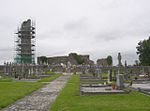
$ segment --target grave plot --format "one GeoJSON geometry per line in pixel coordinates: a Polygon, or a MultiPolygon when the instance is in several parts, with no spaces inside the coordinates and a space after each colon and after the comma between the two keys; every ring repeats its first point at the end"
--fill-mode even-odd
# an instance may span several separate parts
{"type": "Polygon", "coordinates": [[[94,86],[92,87],[96,86],[94,87],[99,86],[104,85],[102,84],[106,82],[106,80],[102,80],[101,77],[94,77],[93,75],[87,74],[89,75],[80,75],[80,80],[81,86],[86,86],[84,87],[88,86],[86,87],[90,86],[94,86]]]}
{"type": "Polygon", "coordinates": [[[132,88],[140,92],[145,94],[150,95],[150,78],[146,77],[147,78],[138,78],[138,79],[133,81],[132,88]]]}
{"type": "Polygon", "coordinates": [[[89,75],[83,74],[85,75],[80,75],[80,94],[83,95],[87,95],[102,94],[126,94],[130,92],[131,91],[125,90],[124,91],[125,86],[124,88],[123,77],[123,75],[117,75],[117,79],[116,83],[113,82],[109,79],[112,77],[108,77],[108,80],[103,80],[101,76],[94,76],[91,74],[87,74],[89,75]]]}

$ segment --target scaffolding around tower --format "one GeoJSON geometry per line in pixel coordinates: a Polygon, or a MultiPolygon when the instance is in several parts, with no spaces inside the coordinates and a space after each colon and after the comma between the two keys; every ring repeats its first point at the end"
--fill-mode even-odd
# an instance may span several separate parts
{"type": "Polygon", "coordinates": [[[29,19],[26,21],[25,21],[22,23],[20,28],[18,28],[18,30],[16,34],[17,34],[17,37],[15,41],[16,43],[16,49],[15,47],[16,53],[16,57],[14,59],[15,63],[22,64],[22,63],[27,64],[35,64],[35,23],[34,23],[29,19]]]}

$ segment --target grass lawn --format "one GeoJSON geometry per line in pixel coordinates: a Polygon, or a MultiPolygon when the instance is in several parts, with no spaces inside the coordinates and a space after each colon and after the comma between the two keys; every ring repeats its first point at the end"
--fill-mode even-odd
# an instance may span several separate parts
{"type": "Polygon", "coordinates": [[[79,93],[79,76],[77,75],[73,75],[68,83],[61,93],[52,106],[50,111],[150,111],[150,97],[144,95],[134,91],[130,94],[126,94],[106,95],[85,96],[80,96],[79,93]]]}
{"type": "Polygon", "coordinates": [[[11,82],[13,80],[9,77],[5,76],[6,77],[1,77],[0,80],[0,82],[11,82]]]}
{"type": "Polygon", "coordinates": [[[62,75],[63,74],[55,74],[49,77],[44,78],[38,81],[39,82],[49,82],[54,80],[62,75]]]}
{"type": "Polygon", "coordinates": [[[0,109],[1,109],[12,103],[28,94],[36,90],[42,86],[43,84],[39,82],[34,82],[36,83],[32,82],[33,83],[29,82],[0,82],[0,109]]]}
{"type": "Polygon", "coordinates": [[[51,77],[41,79],[39,82],[8,82],[6,81],[9,81],[10,78],[1,79],[0,86],[0,110],[5,107],[13,103],[17,100],[22,98],[27,95],[43,86],[45,84],[41,82],[48,82],[52,81],[62,75],[60,74],[54,74],[56,75],[52,75],[51,77]],[[5,81],[5,82],[1,82],[4,81],[5,81]]]}

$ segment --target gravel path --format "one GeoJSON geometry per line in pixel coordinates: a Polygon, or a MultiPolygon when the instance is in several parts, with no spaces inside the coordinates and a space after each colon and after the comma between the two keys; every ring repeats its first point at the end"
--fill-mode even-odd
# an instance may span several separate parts
{"type": "Polygon", "coordinates": [[[65,75],[63,76],[62,76],[53,81],[49,84],[42,88],[32,93],[31,95],[27,96],[26,97],[22,99],[2,110],[3,111],[49,111],[50,108],[52,104],[56,98],[59,94],[60,92],[64,87],[70,77],[70,75],[65,75]]]}

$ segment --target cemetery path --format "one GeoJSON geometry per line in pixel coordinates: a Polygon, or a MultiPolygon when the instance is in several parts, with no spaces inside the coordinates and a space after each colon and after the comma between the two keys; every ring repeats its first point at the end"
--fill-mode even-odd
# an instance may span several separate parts
{"type": "Polygon", "coordinates": [[[24,99],[19,100],[10,106],[9,106],[6,108],[1,111],[49,111],[50,108],[52,104],[55,100],[57,96],[58,96],[60,92],[64,87],[70,77],[70,75],[64,75],[62,76],[61,76],[44,87],[34,92],[30,95],[23,98],[24,99]]]}

